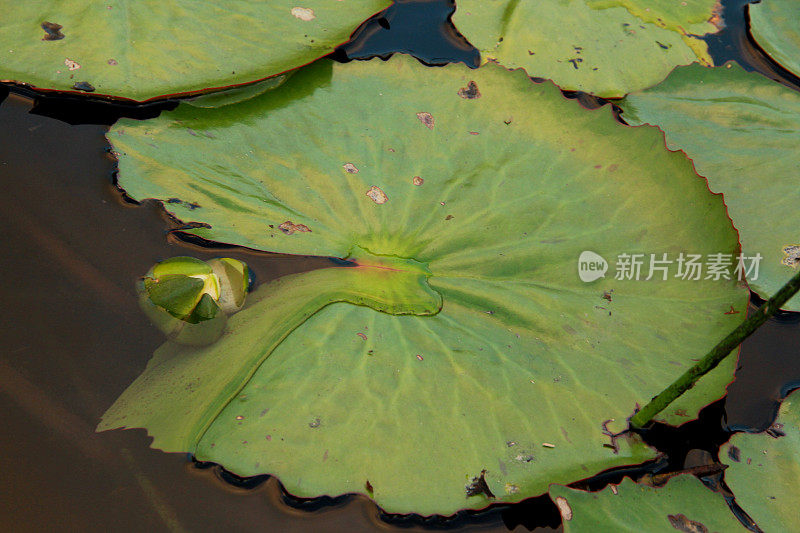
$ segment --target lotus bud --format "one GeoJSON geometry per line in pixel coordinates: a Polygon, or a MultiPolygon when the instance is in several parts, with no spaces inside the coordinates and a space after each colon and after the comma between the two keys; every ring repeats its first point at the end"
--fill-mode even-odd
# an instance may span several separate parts
{"type": "Polygon", "coordinates": [[[219,281],[220,291],[220,295],[217,302],[223,312],[230,314],[237,312],[242,308],[248,291],[250,280],[250,275],[249,270],[246,264],[235,259],[229,258],[216,258],[207,262],[219,281]]]}
{"type": "Polygon", "coordinates": [[[141,307],[149,317],[170,339],[179,343],[193,345],[205,345],[215,342],[223,333],[228,315],[242,309],[248,288],[249,270],[244,262],[228,258],[213,259],[207,263],[193,257],[175,257],[161,262],[153,266],[137,285],[141,307]]]}

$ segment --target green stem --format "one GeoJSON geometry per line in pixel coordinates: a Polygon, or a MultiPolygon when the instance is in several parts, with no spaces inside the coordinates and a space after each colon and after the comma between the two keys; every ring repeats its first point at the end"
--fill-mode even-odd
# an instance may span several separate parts
{"type": "Polygon", "coordinates": [[[751,316],[743,322],[709,352],[695,365],[687,371],[668,387],[654,398],[631,418],[630,426],[635,429],[641,429],[650,423],[652,419],[690,388],[704,375],[713,369],[749,336],[773,315],[793,296],[800,290],[800,271],[771,298],[767,301],[751,316]]]}

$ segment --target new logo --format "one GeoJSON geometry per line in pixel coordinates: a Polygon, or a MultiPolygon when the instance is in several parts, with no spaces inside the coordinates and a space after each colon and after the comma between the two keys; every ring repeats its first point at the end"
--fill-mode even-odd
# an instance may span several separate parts
{"type": "Polygon", "coordinates": [[[591,282],[603,277],[604,277],[608,269],[608,263],[603,257],[596,253],[591,251],[583,251],[580,255],[578,261],[578,271],[580,279],[584,282],[591,282]]]}

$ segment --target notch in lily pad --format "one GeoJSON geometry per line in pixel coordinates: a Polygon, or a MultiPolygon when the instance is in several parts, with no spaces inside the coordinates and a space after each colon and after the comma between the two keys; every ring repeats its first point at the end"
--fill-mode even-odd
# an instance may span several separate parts
{"type": "Polygon", "coordinates": [[[158,263],[152,267],[137,286],[141,307],[154,323],[171,339],[182,344],[199,345],[209,344],[218,339],[225,327],[227,315],[234,313],[242,308],[248,291],[249,279],[249,269],[245,263],[232,258],[216,258],[207,262],[191,257],[174,257],[158,263]]]}

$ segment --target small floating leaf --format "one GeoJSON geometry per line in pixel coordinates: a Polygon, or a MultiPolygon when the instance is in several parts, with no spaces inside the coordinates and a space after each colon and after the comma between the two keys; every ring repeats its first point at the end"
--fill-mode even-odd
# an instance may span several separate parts
{"type": "Polygon", "coordinates": [[[563,89],[583,91],[606,97],[616,97],[651,86],[664,79],[675,66],[688,64],[699,60],[707,64],[711,63],[705,43],[694,36],[717,31],[717,27],[708,21],[714,17],[716,0],[693,0],[686,2],[667,0],[544,0],[530,1],[504,0],[460,0],[452,21],[464,36],[481,51],[484,60],[494,60],[509,68],[524,68],[530,76],[551,79],[563,89]]]}
{"type": "MultiPolygon", "coordinates": [[[[372,496],[386,511],[447,514],[496,502],[513,502],[545,492],[550,482],[569,483],[614,466],[637,463],[654,455],[636,436],[611,438],[603,424],[613,417],[621,427],[635,403],[644,403],[743,319],[744,314],[725,314],[732,305],[743,310],[748,292],[731,280],[680,280],[672,266],[667,279],[616,280],[612,269],[604,279],[583,283],[576,264],[585,249],[613,261],[620,253],[734,253],[739,245],[719,196],[712,195],[683,155],[664,150],[662,134],[653,128],[631,128],[618,124],[607,109],[591,112],[564,98],[553,84],[532,84],[525,74],[490,65],[472,71],[460,64],[430,69],[407,57],[397,56],[386,62],[317,63],[301,69],[281,87],[240,104],[205,111],[183,105],[148,122],[121,119],[107,134],[119,155],[119,182],[133,198],[190,198],[204,207],[192,211],[183,201],[164,205],[180,219],[204,222],[207,227],[188,230],[207,239],[277,252],[346,258],[352,263],[287,277],[260,286],[217,343],[204,349],[165,343],[144,372],[105,415],[99,429],[145,426],[159,449],[194,453],[199,459],[218,462],[239,475],[275,474],[291,493],[304,497],[365,491],[365,479],[374,487],[372,496]],[[467,494],[467,486],[483,471],[487,490],[467,494]],[[462,98],[458,92],[474,81],[481,98],[462,98]],[[286,232],[279,224],[306,225],[310,232],[286,232]],[[366,192],[377,187],[389,200],[379,204],[366,192]],[[413,176],[424,176],[424,186],[414,186],[413,176]]],[[[670,422],[683,421],[723,394],[736,362],[731,357],[663,415],[670,422]]]]}
{"type": "Polygon", "coordinates": [[[761,48],[779,64],[797,76],[800,76],[800,4],[795,0],[763,0],[758,3],[748,5],[751,34],[761,48]]]}
{"type": "MultiPolygon", "coordinates": [[[[631,125],[652,124],[664,130],[669,148],[683,150],[693,161],[698,173],[708,178],[711,191],[723,194],[734,225],[739,232],[743,253],[749,258],[762,257],[757,261],[743,261],[743,269],[757,268],[746,272],[749,286],[766,300],[797,272],[793,247],[800,243],[800,190],[798,183],[800,124],[800,94],[757,73],[748,73],[734,63],[712,69],[694,65],[677,69],[663,82],[654,88],[630,95],[618,103],[624,110],[623,118],[631,125]]],[[[800,297],[796,296],[785,305],[786,309],[800,311],[800,297]]]]}
{"type": "Polygon", "coordinates": [[[800,514],[797,506],[800,501],[800,407],[800,391],[793,393],[782,403],[776,421],[766,433],[757,434],[737,433],[720,451],[720,459],[729,465],[725,473],[725,481],[733,492],[737,502],[763,531],[800,531],[800,514]]]}
{"type": "Polygon", "coordinates": [[[598,492],[589,492],[556,485],[550,487],[550,494],[560,510],[565,533],[591,533],[596,531],[674,533],[679,531],[695,533],[712,532],[746,532],[747,530],[731,511],[722,495],[706,488],[700,480],[691,475],[684,474],[674,477],[661,488],[638,483],[626,478],[619,485],[606,488],[598,492]]]}

